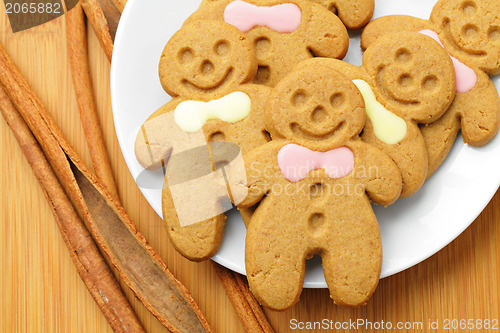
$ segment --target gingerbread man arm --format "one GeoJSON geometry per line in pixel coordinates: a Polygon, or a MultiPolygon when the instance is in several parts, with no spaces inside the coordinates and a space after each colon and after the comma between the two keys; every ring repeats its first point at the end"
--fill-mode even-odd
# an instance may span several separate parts
{"type": "Polygon", "coordinates": [[[271,189],[277,177],[281,177],[281,172],[277,163],[277,157],[280,150],[287,142],[283,140],[276,140],[268,143],[253,150],[244,156],[247,179],[248,193],[246,198],[238,204],[238,207],[247,208],[257,204],[271,189]]]}
{"type": "Polygon", "coordinates": [[[448,111],[437,121],[425,126],[421,127],[422,133],[428,147],[429,155],[429,171],[428,178],[432,175],[442,163],[451,149],[458,133],[462,128],[462,135],[465,142],[473,146],[482,146],[488,143],[497,134],[500,124],[500,101],[496,89],[488,75],[479,71],[477,84],[472,90],[466,93],[457,93],[456,97],[448,111]]]}
{"type": "Polygon", "coordinates": [[[478,82],[472,90],[464,94],[457,94],[457,101],[456,106],[461,114],[462,134],[465,142],[473,146],[483,146],[489,142],[497,133],[500,125],[500,99],[496,89],[493,83],[487,74],[481,71],[478,75],[478,82]]]}
{"type": "Polygon", "coordinates": [[[322,4],[337,15],[348,29],[360,29],[365,26],[369,22],[373,15],[375,4],[374,0],[314,0],[322,4]]]}
{"type": "Polygon", "coordinates": [[[135,153],[137,161],[146,169],[151,170],[155,170],[160,168],[164,162],[166,162],[172,153],[173,147],[169,142],[168,135],[169,131],[165,130],[169,125],[169,117],[168,113],[164,114],[157,114],[162,109],[166,109],[167,104],[148,119],[141,127],[137,135],[135,142],[135,153]]]}
{"type": "Polygon", "coordinates": [[[364,51],[379,38],[384,35],[403,31],[416,32],[426,29],[431,29],[432,25],[429,21],[416,18],[411,16],[401,15],[391,15],[376,19],[368,24],[363,31],[361,38],[361,47],[364,51]]]}
{"type": "Polygon", "coordinates": [[[319,4],[312,4],[310,11],[310,17],[306,19],[308,25],[306,38],[307,48],[314,53],[315,56],[341,59],[344,58],[347,53],[349,45],[349,37],[346,29],[338,17],[334,15],[319,4]],[[312,34],[313,32],[317,32],[317,34],[312,34]]]}
{"type": "Polygon", "coordinates": [[[355,176],[361,178],[365,183],[365,188],[368,195],[374,203],[387,206],[393,203],[399,198],[402,187],[402,177],[398,168],[391,158],[378,149],[371,145],[356,139],[352,144],[353,151],[355,152],[356,163],[355,176]]]}
{"type": "Polygon", "coordinates": [[[141,127],[135,141],[135,154],[138,162],[145,168],[149,170],[155,170],[166,164],[171,154],[177,152],[206,145],[206,141],[203,132],[199,131],[195,133],[187,133],[178,127],[174,119],[174,112],[175,108],[182,100],[175,99],[158,109],[141,127]]]}

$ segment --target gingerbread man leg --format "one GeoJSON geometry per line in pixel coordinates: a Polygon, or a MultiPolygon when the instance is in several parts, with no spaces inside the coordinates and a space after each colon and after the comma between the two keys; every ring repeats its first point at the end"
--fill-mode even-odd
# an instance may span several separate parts
{"type": "Polygon", "coordinates": [[[462,96],[458,95],[461,100],[460,107],[460,112],[462,116],[462,133],[465,142],[473,146],[482,146],[489,142],[497,133],[499,128],[500,108],[500,99],[497,91],[493,83],[487,74],[480,72],[478,76],[478,81],[476,85],[473,89],[462,96]]]}
{"type": "Polygon", "coordinates": [[[211,218],[205,220],[201,222],[185,226],[181,226],[176,208],[168,187],[165,187],[163,191],[162,202],[164,220],[167,225],[167,232],[172,244],[176,249],[180,253],[187,258],[194,261],[200,261],[208,259],[215,255],[219,249],[224,235],[224,227],[226,218],[224,214],[220,214],[211,218]]]}
{"type": "Polygon", "coordinates": [[[338,214],[331,218],[334,224],[330,226],[330,232],[324,236],[323,241],[322,263],[325,276],[332,298],[337,305],[356,306],[364,305],[373,293],[377,287],[381,270],[382,256],[382,246],[378,224],[367,197],[351,197],[347,200],[340,200],[335,204],[344,208],[335,210],[338,214]]]}
{"type": "Polygon", "coordinates": [[[302,289],[305,271],[305,265],[307,245],[307,241],[303,231],[303,223],[298,222],[296,214],[298,207],[289,207],[285,205],[278,205],[279,201],[276,197],[270,197],[262,202],[251,223],[248,227],[245,250],[245,258],[247,274],[251,290],[262,305],[275,310],[284,310],[294,305],[299,299],[302,289]]]}
{"type": "Polygon", "coordinates": [[[180,253],[189,259],[195,261],[209,259],[218,251],[223,237],[225,217],[223,213],[232,208],[223,169],[214,170],[210,156],[208,146],[202,146],[171,156],[166,172],[162,199],[163,214],[169,236],[172,243],[180,253]]]}

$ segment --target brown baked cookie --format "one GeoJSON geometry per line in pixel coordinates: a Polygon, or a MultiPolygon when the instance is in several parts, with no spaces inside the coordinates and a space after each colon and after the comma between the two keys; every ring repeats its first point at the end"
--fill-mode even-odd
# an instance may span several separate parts
{"type": "Polygon", "coordinates": [[[418,191],[427,177],[428,161],[428,153],[425,141],[418,125],[423,123],[428,124],[436,120],[446,111],[453,100],[455,93],[454,69],[450,59],[444,50],[429,37],[417,33],[403,32],[380,38],[367,49],[363,57],[363,65],[358,67],[333,59],[313,59],[298,66],[313,66],[318,63],[345,74],[353,81],[364,96],[368,118],[362,136],[362,140],[374,145],[391,157],[398,166],[402,174],[403,182],[402,198],[410,196],[418,191]]]}
{"type": "Polygon", "coordinates": [[[160,77],[165,90],[173,96],[172,100],[157,111],[143,125],[136,139],[135,150],[137,159],[145,168],[152,169],[166,166],[165,186],[163,193],[163,215],[171,241],[178,251],[190,260],[202,260],[210,258],[218,251],[223,236],[225,216],[221,213],[225,211],[228,202],[219,204],[218,199],[223,200],[228,195],[223,172],[212,172],[218,163],[214,156],[213,145],[210,153],[206,143],[229,142],[239,145],[242,154],[269,141],[270,137],[265,127],[263,114],[266,100],[270,91],[269,87],[249,83],[256,71],[257,66],[250,41],[239,30],[223,22],[206,20],[183,26],[167,43],[160,61],[160,77]],[[179,206],[186,208],[189,202],[196,202],[196,206],[188,214],[186,223],[179,206]],[[206,157],[201,160],[196,160],[196,148],[206,148],[198,153],[206,157]],[[191,174],[194,169],[199,169],[199,176],[203,180],[197,181],[191,174]],[[171,156],[184,156],[172,167],[171,156]],[[192,186],[193,191],[188,191],[188,186],[192,186]],[[198,208],[199,216],[195,213],[198,208]]]}
{"type": "Polygon", "coordinates": [[[330,12],[323,6],[308,0],[204,0],[197,11],[185,22],[189,23],[205,19],[214,19],[230,23],[245,33],[252,43],[256,53],[258,65],[258,71],[253,82],[273,86],[298,63],[303,60],[316,56],[336,58],[342,58],[347,54],[349,40],[346,28],[337,16],[330,12]]]}
{"type": "Polygon", "coordinates": [[[358,135],[362,130],[365,122],[364,101],[359,91],[349,78],[322,65],[316,64],[295,71],[286,76],[272,91],[266,110],[274,140],[244,155],[248,182],[248,197],[238,206],[251,207],[260,202],[248,227],[245,250],[245,263],[250,288],[260,303],[271,309],[282,310],[293,306],[299,299],[303,284],[306,260],[317,254],[321,255],[325,277],[334,302],[340,305],[357,306],[365,304],[377,286],[381,270],[382,246],[378,224],[370,204],[370,199],[379,204],[389,205],[397,199],[401,190],[401,176],[397,167],[387,155],[371,145],[361,141],[358,135]]]}
{"type": "Polygon", "coordinates": [[[500,74],[500,7],[497,0],[439,0],[433,9],[430,20],[423,20],[408,16],[386,16],[373,21],[366,27],[362,35],[362,45],[365,49],[381,36],[404,30],[424,33],[439,42],[454,60],[457,79],[457,92],[455,100],[444,116],[438,121],[421,128],[429,150],[429,176],[440,166],[448,154],[460,129],[465,143],[474,146],[484,146],[498,133],[500,112],[500,99],[494,85],[489,76],[500,74]]]}
{"type": "Polygon", "coordinates": [[[323,5],[340,18],[340,19],[348,29],[362,29],[372,18],[375,6],[375,0],[311,0],[323,5]]]}

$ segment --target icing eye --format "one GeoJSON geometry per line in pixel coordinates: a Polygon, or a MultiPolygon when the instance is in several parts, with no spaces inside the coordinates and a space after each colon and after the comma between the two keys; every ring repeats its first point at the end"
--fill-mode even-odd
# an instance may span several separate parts
{"type": "Polygon", "coordinates": [[[340,108],[345,102],[345,95],[342,93],[336,93],[331,96],[330,101],[331,105],[335,108],[340,108]]]}
{"type": "Polygon", "coordinates": [[[293,95],[291,101],[294,106],[298,106],[302,105],[306,103],[309,97],[309,96],[306,91],[302,90],[297,90],[293,95]]]}
{"type": "Polygon", "coordinates": [[[320,123],[324,121],[327,117],[327,112],[323,106],[319,106],[315,108],[311,115],[312,121],[316,123],[320,123]]]}
{"type": "Polygon", "coordinates": [[[395,61],[398,63],[406,63],[410,61],[412,57],[411,58],[411,54],[409,50],[405,48],[400,48],[396,53],[395,57],[395,61]]]}
{"type": "Polygon", "coordinates": [[[224,40],[219,40],[215,45],[215,53],[219,56],[224,57],[228,55],[230,51],[230,46],[228,42],[224,40]]]}
{"type": "Polygon", "coordinates": [[[398,77],[398,83],[401,87],[405,88],[408,88],[412,86],[413,84],[413,79],[411,75],[409,74],[404,74],[398,77]]]}
{"type": "Polygon", "coordinates": [[[467,39],[471,39],[477,37],[479,32],[479,28],[476,25],[472,24],[468,24],[462,27],[462,36],[467,39]]]}
{"type": "Polygon", "coordinates": [[[475,2],[473,1],[466,1],[462,3],[461,8],[462,12],[466,15],[469,16],[473,16],[477,11],[477,6],[475,2]]]}
{"type": "Polygon", "coordinates": [[[490,28],[488,31],[488,38],[492,41],[496,42],[500,41],[500,27],[496,26],[492,26],[494,27],[490,27],[490,28]]]}
{"type": "Polygon", "coordinates": [[[193,61],[194,57],[194,53],[192,49],[190,48],[184,48],[178,52],[178,60],[181,64],[185,65],[193,61]]]}

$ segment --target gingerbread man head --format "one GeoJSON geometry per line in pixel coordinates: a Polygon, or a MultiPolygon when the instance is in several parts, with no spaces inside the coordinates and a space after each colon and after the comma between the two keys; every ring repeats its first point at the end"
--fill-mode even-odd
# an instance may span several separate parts
{"type": "Polygon", "coordinates": [[[500,6],[497,0],[440,0],[435,6],[431,14],[431,20],[435,26],[440,28],[439,34],[444,45],[448,52],[463,62],[470,66],[474,66],[480,68],[490,75],[500,74],[500,6]]]}
{"type": "Polygon", "coordinates": [[[336,74],[345,80],[334,78],[329,79],[328,66],[316,66],[315,71],[307,72],[300,76],[300,81],[284,80],[274,88],[268,101],[267,110],[269,125],[273,137],[284,138],[310,149],[320,151],[326,151],[340,147],[353,137],[359,134],[363,128],[365,121],[365,114],[363,98],[354,84],[346,77],[340,73],[336,74]]]}
{"type": "Polygon", "coordinates": [[[238,29],[228,24],[213,20],[204,20],[183,26],[167,43],[161,56],[159,70],[161,83],[166,92],[174,97],[179,96],[193,98],[205,97],[219,93],[231,87],[250,81],[256,73],[257,68],[254,51],[248,38],[241,33],[238,29]]]}
{"type": "Polygon", "coordinates": [[[421,34],[408,32],[404,32],[381,38],[367,49],[363,57],[363,68],[370,78],[370,82],[378,101],[396,115],[406,120],[411,120],[421,123],[429,123],[434,121],[444,113],[452,102],[455,92],[455,81],[453,65],[445,50],[430,38],[421,34]]]}

